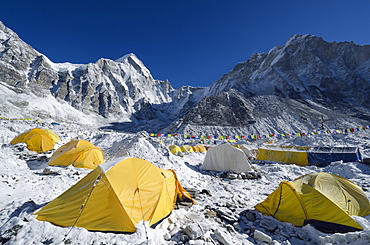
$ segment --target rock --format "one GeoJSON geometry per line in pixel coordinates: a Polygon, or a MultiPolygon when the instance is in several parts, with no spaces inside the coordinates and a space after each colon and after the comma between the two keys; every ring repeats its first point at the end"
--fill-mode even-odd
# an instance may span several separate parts
{"type": "Polygon", "coordinates": [[[227,172],[223,172],[220,176],[222,178],[227,178],[227,172]]]}
{"type": "Polygon", "coordinates": [[[169,241],[171,238],[171,236],[168,232],[163,235],[164,240],[169,241]]]}
{"type": "Polygon", "coordinates": [[[202,240],[190,240],[189,243],[191,245],[203,245],[206,243],[202,240]]]}
{"type": "MultiPolygon", "coordinates": [[[[235,229],[232,225],[228,224],[226,226],[227,231],[230,232],[234,232],[235,234],[235,229]]],[[[235,224],[237,224],[236,222],[235,224]]]]}
{"type": "Polygon", "coordinates": [[[247,211],[243,213],[243,217],[244,216],[250,221],[254,222],[256,219],[256,215],[253,211],[249,210],[247,210],[247,211]]]}
{"type": "MultiPolygon", "coordinates": [[[[309,238],[307,232],[305,230],[298,228],[296,230],[295,228],[295,233],[298,237],[299,238],[302,240],[308,240],[309,238]]],[[[351,234],[350,232],[349,234],[351,234]]]]}
{"type": "Polygon", "coordinates": [[[180,231],[179,227],[175,226],[170,230],[169,229],[169,234],[172,236],[179,232],[180,231]]]}
{"type": "Polygon", "coordinates": [[[184,230],[185,232],[189,237],[189,238],[193,240],[198,238],[202,237],[205,232],[204,231],[202,227],[198,224],[193,223],[187,226],[186,226],[184,230]]]}
{"type": "Polygon", "coordinates": [[[42,173],[44,175],[61,175],[59,173],[51,170],[52,169],[46,168],[45,168],[42,173]]]}
{"type": "Polygon", "coordinates": [[[232,239],[228,233],[224,232],[219,229],[217,229],[214,231],[214,235],[215,237],[221,244],[226,245],[232,245],[234,244],[232,240],[232,239]]]}
{"type": "Polygon", "coordinates": [[[175,223],[176,221],[176,219],[170,216],[170,217],[167,218],[168,222],[171,224],[175,223]]]}
{"type": "Polygon", "coordinates": [[[236,211],[234,210],[238,207],[234,204],[236,203],[229,202],[225,202],[227,203],[225,204],[228,209],[232,211],[236,211]]]}
{"type": "Polygon", "coordinates": [[[190,188],[186,187],[188,188],[184,188],[191,196],[192,198],[196,198],[198,195],[199,191],[195,188],[190,188]]]}
{"type": "Polygon", "coordinates": [[[233,223],[238,221],[238,218],[236,217],[235,216],[229,209],[225,208],[221,208],[215,211],[217,212],[217,213],[220,218],[224,220],[228,223],[230,224],[234,224],[233,223]]]}
{"type": "Polygon", "coordinates": [[[363,158],[363,163],[369,165],[370,165],[370,158],[363,158]]]}
{"type": "Polygon", "coordinates": [[[200,193],[201,194],[205,194],[209,196],[212,196],[211,192],[209,190],[203,189],[202,190],[200,193]]]}
{"type": "Polygon", "coordinates": [[[215,218],[217,215],[218,214],[214,211],[212,210],[209,210],[208,212],[207,210],[206,217],[212,218],[215,218]]]}
{"type": "Polygon", "coordinates": [[[260,223],[260,226],[270,232],[273,232],[277,227],[277,225],[272,221],[267,219],[263,219],[260,223]]]}
{"type": "Polygon", "coordinates": [[[261,174],[257,172],[248,172],[246,178],[249,179],[257,179],[261,178],[261,174]]]}
{"type": "Polygon", "coordinates": [[[272,238],[264,233],[258,230],[255,230],[253,236],[253,238],[259,241],[268,243],[272,242],[272,238]]]}
{"type": "Polygon", "coordinates": [[[168,231],[172,231],[170,230],[174,229],[175,225],[172,223],[171,222],[167,228],[168,231]]]}
{"type": "Polygon", "coordinates": [[[360,238],[360,234],[356,233],[348,233],[345,235],[346,241],[348,241],[350,243],[356,243],[356,240],[357,242],[360,238]]]}
{"type": "Polygon", "coordinates": [[[226,178],[231,179],[237,179],[238,177],[238,175],[234,173],[228,173],[226,178]]]}
{"type": "Polygon", "coordinates": [[[193,204],[190,202],[178,202],[177,201],[176,206],[175,208],[178,209],[184,209],[188,210],[193,204]]]}
{"type": "MultiPolygon", "coordinates": [[[[268,244],[270,245],[281,245],[281,243],[275,240],[274,240],[270,243],[268,244]]],[[[288,245],[287,243],[286,245],[288,245]]]]}
{"type": "Polygon", "coordinates": [[[1,235],[0,240],[1,244],[4,244],[19,233],[23,226],[24,225],[17,225],[19,224],[15,225],[9,229],[4,231],[1,235]]]}

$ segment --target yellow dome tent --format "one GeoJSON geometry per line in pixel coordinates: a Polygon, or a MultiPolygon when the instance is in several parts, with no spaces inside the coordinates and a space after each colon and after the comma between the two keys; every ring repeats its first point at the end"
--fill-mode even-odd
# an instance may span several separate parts
{"type": "Polygon", "coordinates": [[[266,215],[272,216],[283,222],[289,222],[296,226],[302,226],[307,224],[311,224],[317,229],[324,232],[347,232],[364,230],[350,215],[365,216],[370,214],[370,204],[368,198],[361,188],[349,180],[339,176],[327,173],[321,172],[319,173],[313,173],[302,176],[291,182],[282,181],[277,189],[272,193],[262,202],[255,206],[256,210],[266,215]]]}
{"type": "Polygon", "coordinates": [[[206,152],[206,150],[204,146],[202,145],[195,145],[197,146],[192,146],[193,151],[196,152],[206,152]]]}
{"type": "Polygon", "coordinates": [[[54,142],[57,143],[60,141],[60,137],[53,131],[49,129],[41,129],[43,130],[47,133],[52,137],[54,142]]]}
{"type": "Polygon", "coordinates": [[[202,145],[197,145],[198,151],[201,152],[207,152],[206,148],[202,145]]]}
{"type": "MultiPolygon", "coordinates": [[[[23,133],[14,138],[10,143],[13,145],[20,143],[26,143],[27,147],[30,151],[33,151],[39,153],[48,151],[54,149],[54,143],[55,143],[52,135],[48,132],[42,129],[36,128],[34,128],[23,133]]],[[[56,135],[54,132],[53,133],[56,135]]]]}
{"type": "Polygon", "coordinates": [[[181,152],[181,150],[179,146],[175,145],[171,145],[170,144],[169,149],[172,154],[176,154],[180,152],[181,152]]]}
{"type": "Polygon", "coordinates": [[[38,220],[44,221],[48,221],[56,225],[67,227],[72,226],[82,227],[88,230],[103,231],[128,232],[135,232],[137,223],[141,220],[149,221],[150,226],[154,226],[171,213],[178,198],[183,199],[184,197],[193,200],[187,191],[185,191],[178,180],[174,171],[161,169],[149,162],[138,158],[120,158],[106,163],[99,166],[76,184],[58,197],[46,205],[36,213],[38,220]]]}
{"type": "Polygon", "coordinates": [[[82,168],[94,169],[100,164],[104,163],[104,153],[101,148],[96,147],[91,143],[85,140],[72,140],[64,145],[58,148],[53,154],[50,159],[48,164],[51,166],[59,165],[57,166],[67,166],[71,164],[75,167],[82,168]]]}
{"type": "Polygon", "coordinates": [[[186,152],[190,153],[194,152],[192,146],[188,145],[184,145],[180,147],[181,151],[182,152],[186,152]]]}

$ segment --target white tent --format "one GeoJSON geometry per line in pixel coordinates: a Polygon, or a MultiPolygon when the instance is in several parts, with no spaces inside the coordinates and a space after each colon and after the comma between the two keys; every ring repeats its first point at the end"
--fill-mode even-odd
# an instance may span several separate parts
{"type": "Polygon", "coordinates": [[[242,144],[244,145],[240,145],[240,149],[244,152],[247,158],[249,157],[256,158],[256,154],[255,156],[254,152],[256,150],[258,149],[252,149],[254,148],[250,145],[242,144]]]}
{"type": "Polygon", "coordinates": [[[247,172],[252,171],[251,167],[247,158],[245,154],[242,150],[232,146],[228,144],[224,144],[209,148],[205,157],[202,167],[202,169],[206,170],[225,171],[232,171],[236,173],[247,172]]]}

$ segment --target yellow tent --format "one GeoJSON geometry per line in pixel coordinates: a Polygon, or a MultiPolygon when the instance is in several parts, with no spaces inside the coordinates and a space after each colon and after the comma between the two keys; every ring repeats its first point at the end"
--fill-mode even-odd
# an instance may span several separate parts
{"type": "Polygon", "coordinates": [[[182,153],[183,152],[189,152],[190,153],[195,151],[193,149],[192,146],[188,145],[184,145],[180,147],[182,153]]]}
{"type": "Polygon", "coordinates": [[[76,167],[81,168],[95,169],[98,165],[104,162],[104,152],[100,148],[96,147],[91,143],[85,140],[73,140],[57,149],[53,154],[50,159],[48,164],[51,166],[57,165],[60,166],[67,166],[71,164],[76,167]]]}
{"type": "Polygon", "coordinates": [[[325,232],[346,232],[364,230],[350,215],[365,216],[370,214],[370,204],[368,198],[361,188],[352,182],[342,177],[327,173],[321,172],[319,173],[313,173],[302,176],[291,182],[284,181],[280,183],[279,187],[262,202],[255,206],[256,210],[266,215],[272,216],[283,222],[289,222],[296,226],[302,226],[308,224],[312,225],[319,230],[325,232]]]}
{"type": "Polygon", "coordinates": [[[207,152],[206,148],[202,145],[198,145],[196,146],[198,150],[198,152],[207,152]]]}
{"type": "Polygon", "coordinates": [[[194,153],[195,152],[199,152],[199,150],[198,146],[191,146],[194,153]]]}
{"type": "Polygon", "coordinates": [[[170,144],[169,149],[172,154],[176,154],[180,152],[181,152],[181,150],[179,146],[175,145],[171,145],[170,144]]]}
{"type": "Polygon", "coordinates": [[[196,152],[206,152],[206,150],[204,146],[202,145],[198,145],[194,146],[191,146],[193,151],[196,152]]]}
{"type": "Polygon", "coordinates": [[[288,148],[280,150],[278,149],[263,148],[259,148],[257,154],[257,160],[264,160],[269,161],[282,162],[290,164],[294,164],[302,166],[308,166],[308,157],[307,152],[288,148]]]}
{"type": "Polygon", "coordinates": [[[100,165],[68,190],[46,205],[36,213],[38,220],[44,221],[48,221],[56,225],[67,227],[72,226],[82,227],[88,230],[124,232],[135,232],[137,223],[141,220],[148,221],[151,226],[154,226],[171,213],[178,198],[186,197],[193,200],[189,194],[182,188],[173,170],[160,169],[149,162],[138,158],[120,158],[100,165]]]}
{"type": "Polygon", "coordinates": [[[53,131],[49,129],[42,129],[49,134],[53,139],[55,143],[58,143],[60,141],[60,137],[53,131]]]}
{"type": "Polygon", "coordinates": [[[13,145],[20,143],[26,143],[29,150],[32,151],[39,153],[47,151],[54,149],[54,142],[53,137],[50,133],[45,131],[45,130],[37,128],[34,128],[23,133],[14,138],[10,143],[13,145]]]}

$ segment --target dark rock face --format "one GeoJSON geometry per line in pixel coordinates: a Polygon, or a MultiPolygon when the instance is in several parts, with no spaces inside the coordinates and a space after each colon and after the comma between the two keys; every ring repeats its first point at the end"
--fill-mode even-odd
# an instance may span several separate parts
{"type": "Polygon", "coordinates": [[[187,112],[183,118],[183,122],[186,124],[193,124],[203,126],[216,126],[220,125],[229,126],[240,126],[252,123],[255,121],[252,115],[252,111],[250,111],[251,105],[248,101],[245,100],[243,96],[239,94],[235,91],[231,90],[231,91],[218,94],[214,96],[206,97],[196,105],[187,112]]]}

